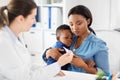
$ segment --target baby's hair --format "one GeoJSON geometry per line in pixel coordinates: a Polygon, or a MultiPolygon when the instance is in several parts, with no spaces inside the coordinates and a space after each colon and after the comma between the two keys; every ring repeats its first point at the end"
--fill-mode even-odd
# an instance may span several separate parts
{"type": "Polygon", "coordinates": [[[56,30],[56,35],[57,37],[61,35],[59,34],[64,30],[70,30],[71,34],[72,34],[71,30],[69,25],[65,24],[63,24],[59,26],[58,27],[56,30]]]}

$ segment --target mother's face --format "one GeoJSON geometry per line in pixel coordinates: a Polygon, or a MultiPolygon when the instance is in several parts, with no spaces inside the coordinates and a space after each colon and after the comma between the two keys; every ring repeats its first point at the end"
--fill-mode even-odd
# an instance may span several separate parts
{"type": "Polygon", "coordinates": [[[73,14],[69,16],[69,21],[70,27],[73,33],[77,36],[81,36],[89,31],[88,29],[88,25],[90,21],[89,22],[89,18],[88,20],[84,17],[81,15],[75,14],[73,14]]]}

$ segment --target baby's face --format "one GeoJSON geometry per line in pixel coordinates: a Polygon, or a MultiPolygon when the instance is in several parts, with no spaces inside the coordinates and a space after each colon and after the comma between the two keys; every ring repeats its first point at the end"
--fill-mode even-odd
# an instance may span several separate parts
{"type": "Polygon", "coordinates": [[[70,45],[71,47],[72,41],[72,32],[71,34],[70,30],[63,30],[61,34],[60,32],[59,42],[60,41],[65,45],[69,47],[70,45]]]}

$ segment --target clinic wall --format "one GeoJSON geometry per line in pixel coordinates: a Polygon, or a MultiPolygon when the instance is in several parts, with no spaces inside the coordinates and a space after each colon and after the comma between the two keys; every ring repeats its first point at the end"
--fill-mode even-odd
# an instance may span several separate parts
{"type": "Polygon", "coordinates": [[[111,13],[110,11],[111,14],[110,25],[112,29],[116,28],[120,28],[120,0],[111,0],[111,13]]]}

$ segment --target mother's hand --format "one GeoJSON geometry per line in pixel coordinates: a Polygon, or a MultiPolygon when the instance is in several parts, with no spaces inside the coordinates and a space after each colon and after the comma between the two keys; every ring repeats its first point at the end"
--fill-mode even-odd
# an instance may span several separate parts
{"type": "Polygon", "coordinates": [[[58,59],[62,54],[58,51],[63,51],[63,49],[57,48],[52,48],[48,50],[47,49],[46,56],[47,58],[51,57],[56,60],[58,60],[58,59]]]}
{"type": "MultiPolygon", "coordinates": [[[[85,61],[79,56],[74,55],[76,56],[72,59],[71,65],[72,64],[75,66],[83,69],[88,73],[96,74],[97,70],[96,67],[92,66],[94,67],[91,66],[90,68],[89,65],[87,65],[85,61]]],[[[92,65],[94,65],[93,63],[92,65]]]]}
{"type": "Polygon", "coordinates": [[[85,62],[80,56],[74,55],[74,56],[71,63],[72,64],[77,67],[83,68],[88,65],[85,63],[85,62]]]}

